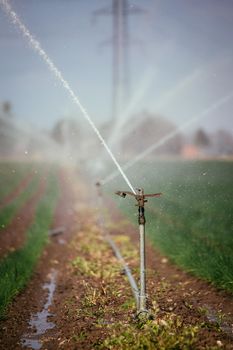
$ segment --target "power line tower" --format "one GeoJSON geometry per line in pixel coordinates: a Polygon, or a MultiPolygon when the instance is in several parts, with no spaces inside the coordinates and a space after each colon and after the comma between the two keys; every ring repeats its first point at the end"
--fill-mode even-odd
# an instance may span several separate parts
{"type": "Polygon", "coordinates": [[[113,36],[112,37],[111,42],[113,46],[112,57],[112,120],[115,121],[118,117],[125,107],[128,100],[130,96],[130,71],[129,56],[130,44],[129,23],[128,19],[129,15],[136,14],[141,14],[145,12],[144,10],[136,6],[129,6],[128,0],[112,0],[112,6],[95,11],[94,16],[103,15],[112,15],[113,18],[112,27],[113,36]]]}

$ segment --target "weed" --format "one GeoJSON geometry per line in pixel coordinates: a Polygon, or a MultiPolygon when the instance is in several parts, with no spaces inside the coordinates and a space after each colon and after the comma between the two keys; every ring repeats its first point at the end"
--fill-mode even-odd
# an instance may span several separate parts
{"type": "Polygon", "coordinates": [[[134,298],[129,298],[131,299],[126,300],[121,306],[122,309],[127,310],[132,310],[135,306],[135,302],[134,298]]]}
{"type": "Polygon", "coordinates": [[[131,349],[133,350],[144,349],[150,350],[155,349],[159,349],[163,350],[168,349],[192,349],[195,343],[195,337],[198,331],[198,327],[190,326],[185,326],[178,317],[166,317],[166,318],[154,321],[148,321],[142,324],[130,324],[122,325],[122,323],[115,324],[111,328],[111,336],[105,339],[103,343],[96,348],[101,349],[122,350],[131,349]]]}
{"type": "MultiPolygon", "coordinates": [[[[134,350],[145,349],[149,350],[156,349],[190,349],[194,348],[196,338],[199,328],[195,326],[184,324],[182,320],[171,312],[165,314],[164,318],[159,318],[159,308],[157,302],[153,301],[150,306],[151,311],[157,320],[143,322],[139,320],[133,321],[132,317],[135,310],[135,301],[131,294],[127,279],[122,277],[121,282],[119,286],[119,274],[120,270],[116,260],[113,256],[110,249],[103,240],[100,233],[96,228],[91,225],[86,225],[77,235],[72,244],[77,253],[77,257],[72,261],[72,268],[75,274],[78,274],[82,279],[82,292],[79,296],[78,301],[78,306],[76,310],[76,318],[83,320],[88,318],[92,324],[94,331],[98,331],[102,336],[92,344],[92,348],[99,349],[134,350]]],[[[130,256],[135,249],[131,243],[128,237],[122,235],[113,237],[118,246],[124,249],[124,254],[130,256]]],[[[161,292],[170,286],[163,280],[159,287],[161,292]]],[[[75,337],[76,342],[81,341],[78,334],[75,337]]]]}

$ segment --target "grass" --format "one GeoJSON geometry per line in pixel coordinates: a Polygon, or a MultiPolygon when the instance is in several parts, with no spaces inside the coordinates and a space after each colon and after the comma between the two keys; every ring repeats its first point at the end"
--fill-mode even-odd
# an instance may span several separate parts
{"type": "Polygon", "coordinates": [[[0,184],[1,182],[0,191],[0,203],[3,203],[2,202],[7,195],[16,189],[20,182],[33,168],[32,164],[27,163],[7,162],[1,162],[0,165],[0,184]]]}
{"type": "Polygon", "coordinates": [[[39,202],[34,221],[27,233],[27,240],[24,246],[20,249],[9,254],[7,257],[0,261],[0,318],[3,318],[5,314],[7,306],[11,301],[27,283],[32,273],[45,245],[48,241],[48,231],[52,221],[54,211],[58,196],[58,185],[57,178],[54,171],[48,175],[48,185],[46,193],[39,202]]]}
{"type": "Polygon", "coordinates": [[[38,189],[39,181],[39,177],[37,174],[32,180],[29,184],[27,188],[12,202],[7,205],[1,209],[0,214],[0,232],[9,224],[16,213],[28,199],[34,195],[38,189]]]}
{"type": "MultiPolygon", "coordinates": [[[[162,161],[158,162],[140,164],[128,173],[132,183],[144,188],[146,193],[163,192],[163,197],[155,199],[150,199],[148,204],[146,204],[147,232],[153,244],[157,247],[175,263],[190,272],[213,283],[217,286],[233,292],[233,213],[233,162],[223,161],[162,161]]],[[[133,223],[138,224],[133,200],[129,197],[125,199],[117,199],[119,205],[129,217],[133,223]]],[[[124,183],[115,181],[106,189],[112,192],[116,189],[127,189],[124,183]]]]}

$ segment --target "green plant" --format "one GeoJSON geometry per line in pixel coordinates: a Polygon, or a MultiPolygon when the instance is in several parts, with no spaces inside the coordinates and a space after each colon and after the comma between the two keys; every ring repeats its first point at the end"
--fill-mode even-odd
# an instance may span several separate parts
{"type": "Polygon", "coordinates": [[[123,350],[130,349],[134,350],[145,349],[150,350],[159,349],[163,350],[172,349],[194,349],[195,338],[199,329],[195,326],[191,326],[184,325],[178,317],[169,316],[155,321],[148,321],[144,323],[127,324],[123,325],[120,323],[110,326],[111,330],[111,336],[104,340],[102,344],[97,347],[99,349],[123,350]]]}
{"type": "Polygon", "coordinates": [[[53,216],[54,211],[58,196],[58,185],[56,176],[53,171],[48,178],[48,184],[47,191],[38,204],[38,205],[34,221],[27,233],[27,239],[25,244],[22,248],[11,253],[5,258],[0,263],[0,318],[5,316],[4,315],[8,304],[21,289],[24,288],[30,277],[45,245],[48,241],[48,232],[53,216]]]}
{"type": "MultiPolygon", "coordinates": [[[[135,183],[140,182],[140,186],[144,188],[145,192],[152,193],[157,190],[163,193],[162,197],[155,199],[150,199],[146,207],[146,231],[152,243],[173,262],[189,272],[213,283],[217,286],[233,292],[233,259],[232,255],[233,243],[233,236],[229,234],[233,229],[233,176],[233,161],[175,161],[142,162],[135,166],[133,170],[128,172],[130,177],[134,178],[135,183]]],[[[120,208],[136,227],[137,223],[135,216],[136,212],[132,200],[125,200],[120,202],[120,208]]],[[[108,185],[106,191],[112,192],[116,188],[121,188],[117,182],[113,182],[108,185]]],[[[118,203],[120,199],[114,198],[118,203]]]]}

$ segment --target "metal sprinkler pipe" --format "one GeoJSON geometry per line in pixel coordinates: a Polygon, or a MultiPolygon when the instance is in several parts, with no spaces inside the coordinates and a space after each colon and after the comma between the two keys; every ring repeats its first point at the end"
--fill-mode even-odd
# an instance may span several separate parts
{"type": "Polygon", "coordinates": [[[144,189],[137,189],[137,194],[135,195],[134,193],[126,191],[118,191],[114,193],[124,198],[128,195],[133,196],[137,200],[138,212],[139,233],[140,245],[140,286],[138,300],[137,317],[149,317],[149,312],[147,308],[146,280],[146,265],[145,242],[145,222],[146,224],[145,215],[145,204],[147,201],[146,197],[157,197],[162,195],[162,193],[150,194],[144,194],[144,189]]]}

